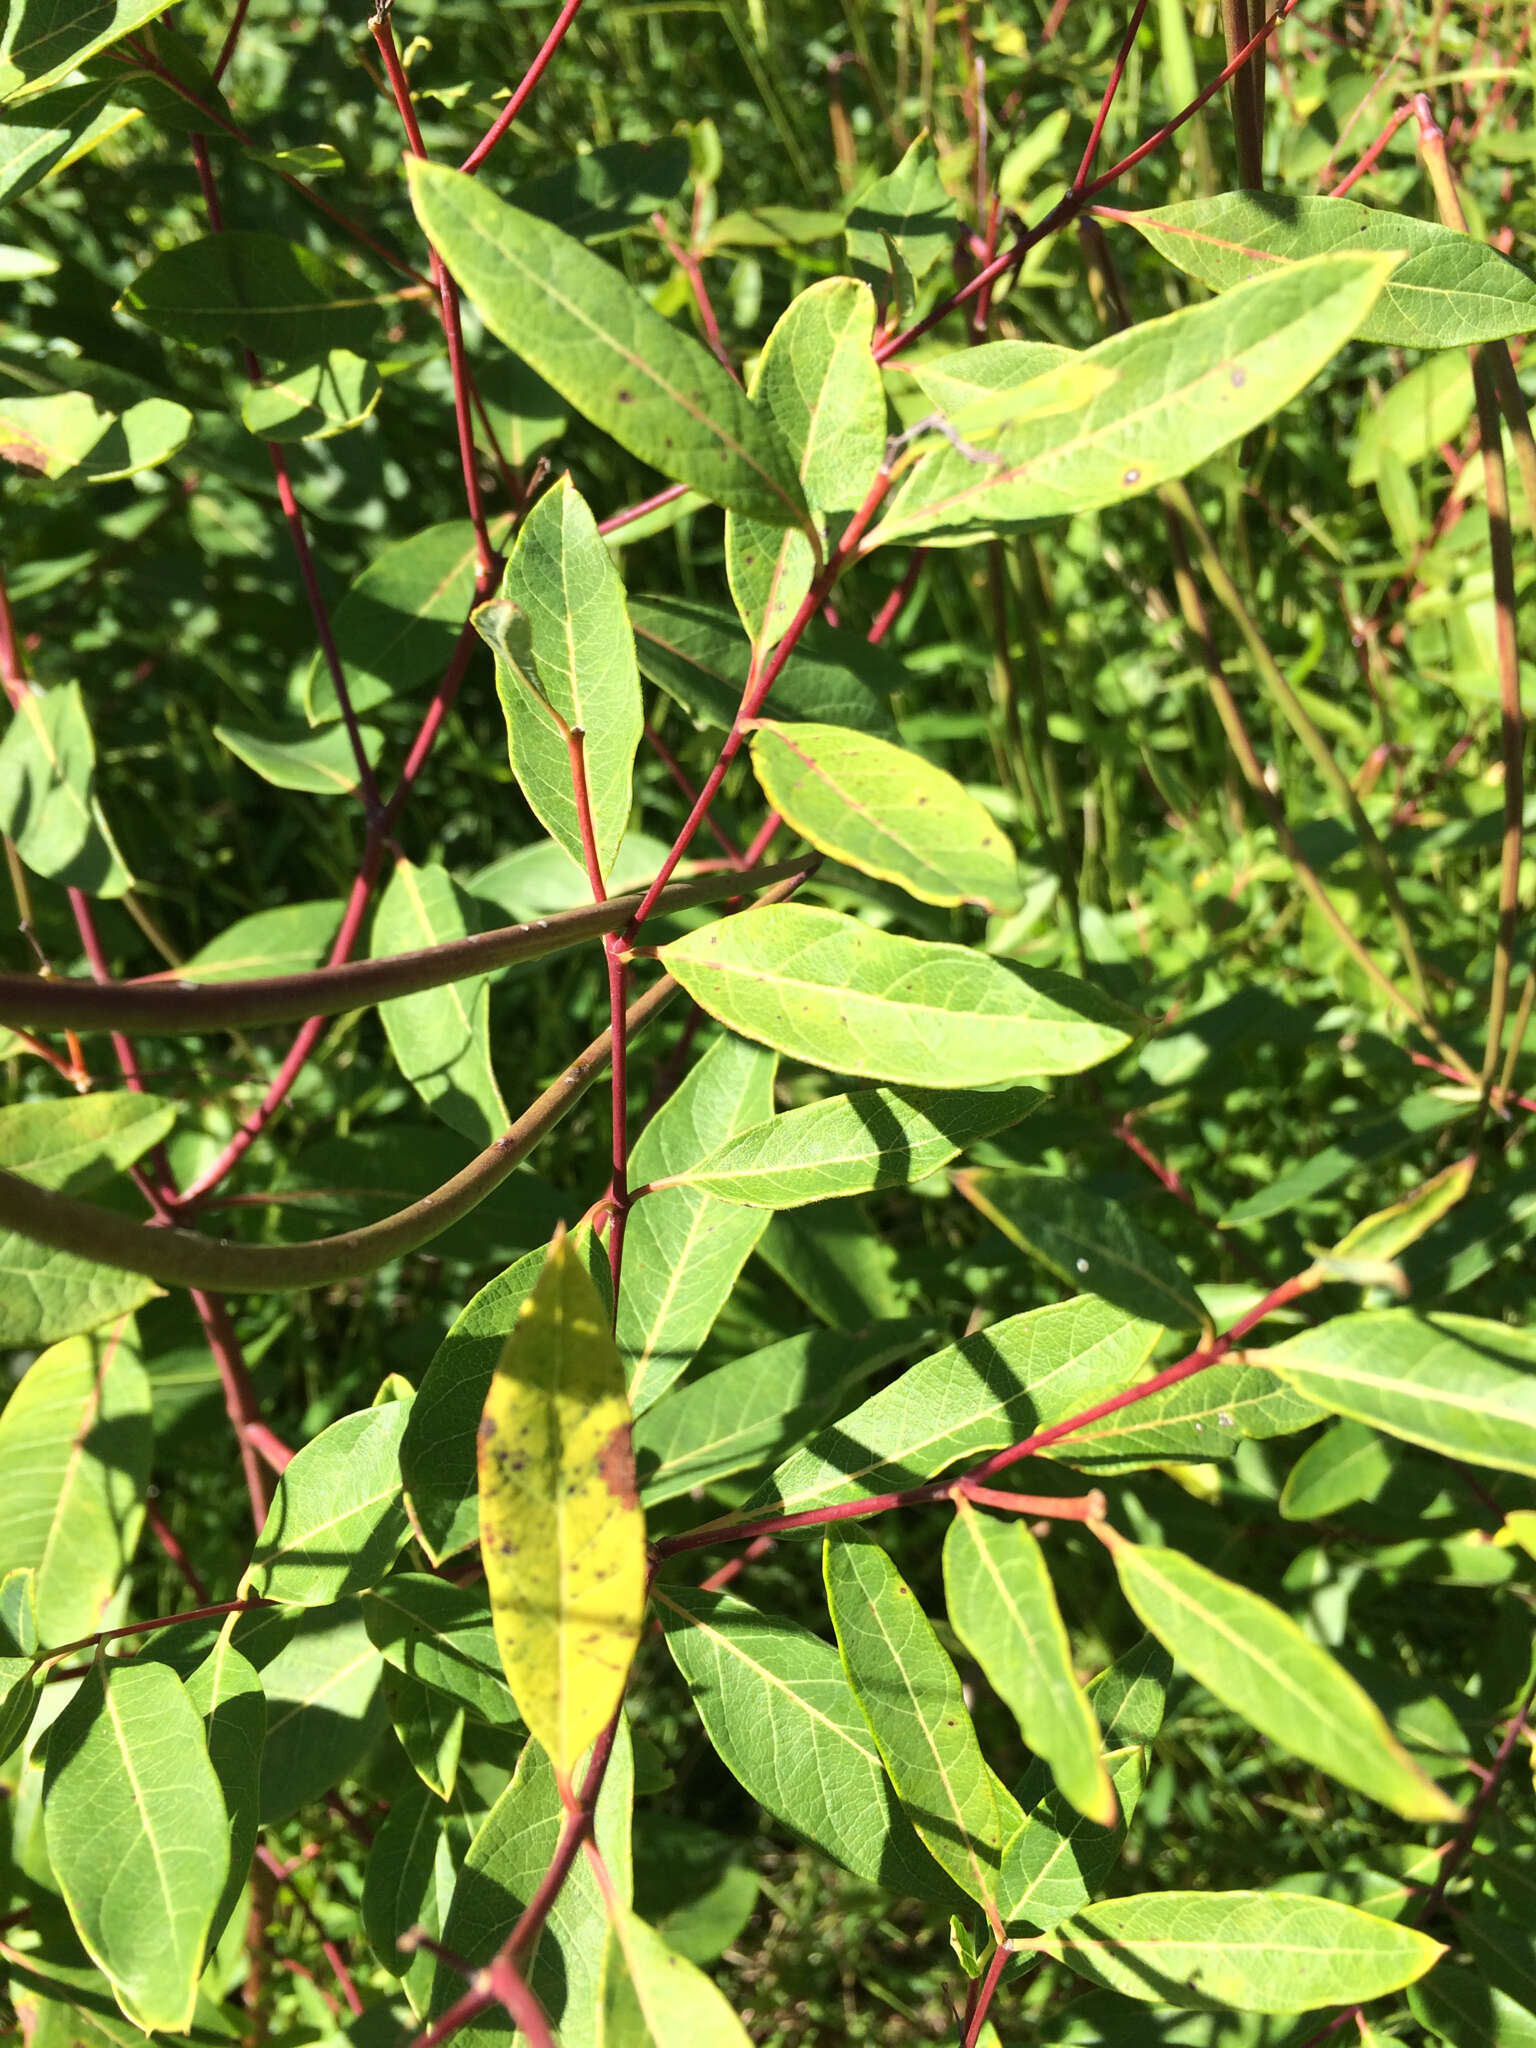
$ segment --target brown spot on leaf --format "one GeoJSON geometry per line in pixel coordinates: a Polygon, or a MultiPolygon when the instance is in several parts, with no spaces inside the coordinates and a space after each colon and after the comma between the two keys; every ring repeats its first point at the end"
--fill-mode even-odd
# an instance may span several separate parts
{"type": "Polygon", "coordinates": [[[41,473],[46,471],[48,459],[47,450],[39,443],[26,435],[19,439],[0,445],[0,458],[22,467],[33,469],[41,473]]]}
{"type": "Polygon", "coordinates": [[[604,1486],[623,1508],[630,1510],[638,1506],[630,1426],[626,1423],[615,1429],[607,1440],[597,1460],[598,1473],[604,1486]]]}

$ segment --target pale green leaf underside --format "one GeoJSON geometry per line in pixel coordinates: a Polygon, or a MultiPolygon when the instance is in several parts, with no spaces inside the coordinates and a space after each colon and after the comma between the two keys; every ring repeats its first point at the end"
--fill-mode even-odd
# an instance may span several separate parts
{"type": "MultiPolygon", "coordinates": [[[[764,1214],[720,1200],[713,1193],[683,1185],[663,1187],[635,1205],[626,1233],[626,1251],[615,1332],[626,1371],[631,1409],[638,1415],[650,1408],[682,1374],[710,1331],[767,1223],[764,1214]]],[[[776,1062],[772,1054],[732,1034],[723,1034],[712,1044],[638,1138],[630,1162],[632,1184],[683,1175],[720,1139],[771,1117],[776,1062]]]]}
{"type": "Polygon", "coordinates": [[[1124,217],[1170,262],[1219,292],[1288,264],[1340,250],[1407,251],[1357,332],[1359,340],[1392,346],[1431,349],[1459,347],[1527,333],[1536,325],[1536,280],[1504,254],[1448,226],[1338,198],[1276,194],[1230,193],[1124,217]]]}
{"type": "MultiPolygon", "coordinates": [[[[478,1145],[485,1145],[510,1122],[490,1060],[489,977],[479,976],[380,1004],[378,1010],[399,1068],[431,1109],[478,1145]]],[[[444,868],[400,860],[380,901],[373,925],[372,953],[375,958],[429,947],[465,937],[469,929],[463,897],[444,868]]]]}
{"type": "Polygon", "coordinates": [[[484,633],[497,656],[497,687],[507,719],[511,766],[536,815],[574,860],[585,860],[570,745],[562,727],[579,730],[599,871],[607,876],[630,819],[632,766],[644,726],[639,676],[622,583],[591,512],[566,476],[536,503],[524,522],[503,577],[500,594],[526,621],[526,646],[503,630],[484,633]]]}
{"type": "Polygon", "coordinates": [[[1108,1003],[1085,985],[1059,975],[1014,971],[962,947],[900,937],[831,911],[783,903],[715,922],[661,949],[659,958],[700,1004],[734,1030],[825,1069],[911,1085],[974,1087],[1080,1070],[1126,1047],[1132,1036],[1108,1003]]]}

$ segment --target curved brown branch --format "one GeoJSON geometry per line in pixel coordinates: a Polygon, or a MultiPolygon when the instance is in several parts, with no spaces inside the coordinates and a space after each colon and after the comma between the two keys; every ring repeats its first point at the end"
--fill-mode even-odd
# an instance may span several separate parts
{"type": "MultiPolygon", "coordinates": [[[[170,1285],[223,1292],[298,1290],[362,1275],[429,1242],[487,1198],[567,1112],[610,1062],[612,1036],[605,1030],[507,1130],[448,1182],[413,1204],[370,1225],[295,1246],[259,1246],[212,1239],[189,1229],[142,1224],[90,1203],[41,1189],[11,1174],[0,1172],[0,1227],[103,1265],[140,1273],[170,1285]]],[[[678,984],[667,975],[631,1006],[625,1019],[628,1036],[642,1030],[676,992],[678,984]]]]}
{"type": "MultiPolygon", "coordinates": [[[[0,975],[0,1024],[50,1029],[137,1031],[170,1034],[199,1030],[235,1029],[334,1015],[543,956],[622,929],[644,900],[646,892],[638,891],[540,919],[416,951],[267,979],[203,984],[165,975],[106,985],[83,979],[0,975]]],[[[780,863],[750,872],[712,873],[668,886],[656,897],[655,912],[664,914],[734,897],[804,873],[804,860],[780,863]]]]}

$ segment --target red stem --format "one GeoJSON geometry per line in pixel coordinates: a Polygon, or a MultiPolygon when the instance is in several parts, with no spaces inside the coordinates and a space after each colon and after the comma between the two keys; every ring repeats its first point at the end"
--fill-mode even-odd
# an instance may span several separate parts
{"type": "Polygon", "coordinates": [[[208,1601],[208,1591],[198,1572],[186,1555],[182,1546],[166,1522],[156,1501],[148,1500],[145,1506],[146,1522],[165,1556],[180,1574],[192,1595],[200,1602],[208,1601]]]}
{"type": "Polygon", "coordinates": [[[1070,1436],[1094,1422],[1139,1403],[1216,1365],[1256,1326],[1279,1307],[1319,1285],[1321,1276],[1311,1267],[1273,1290],[1222,1336],[1159,1373],[997,1453],[965,1473],[861,1499],[786,1515],[772,1515],[735,1523],[720,1522],[661,1541],[655,1548],[661,1558],[698,1548],[848,1520],[863,1519],[899,1508],[933,1503],[961,1492],[979,1498],[973,1491],[978,1483],[1070,1436]]]}
{"type": "Polygon", "coordinates": [[[1212,99],[1288,16],[1301,4],[1301,0],[1282,0],[1277,10],[1196,98],[1113,167],[1086,184],[1074,186],[1008,250],[1002,253],[913,325],[875,345],[874,355],[881,364],[905,350],[925,333],[1020,261],[1030,248],[1071,223],[1097,193],[1113,183],[1160,146],[1212,99]]]}
{"type": "Polygon", "coordinates": [[[565,0],[560,13],[541,48],[505,107],[481,140],[458,167],[462,172],[473,175],[513,123],[575,19],[582,0],[565,0]]]}
{"type": "Polygon", "coordinates": [[[658,874],[637,909],[624,937],[629,945],[653,909],[656,900],[694,836],[745,737],[747,722],[756,716],[808,624],[816,617],[879,507],[890,481],[890,470],[883,464],[860,507],[854,514],[831,556],[812,584],[776,648],[754,681],[751,674],[731,727],[715,763],[658,874]]]}
{"type": "Polygon", "coordinates": [[[970,2006],[961,2048],[976,2048],[984,2026],[1003,1971],[1010,1956],[1010,1951],[1000,1943],[994,1949],[973,2004],[970,2006]]]}
{"type": "MultiPolygon", "coordinates": [[[[452,385],[461,468],[469,517],[474,530],[477,556],[476,595],[482,599],[490,595],[500,566],[489,537],[476,463],[468,372],[457,287],[434,246],[429,245],[431,275],[439,296],[452,385]]],[[[398,52],[390,17],[386,12],[376,11],[369,22],[413,156],[425,161],[426,153],[408,82],[398,52]]]]}
{"type": "Polygon", "coordinates": [[[1073,190],[1081,189],[1088,177],[1099,149],[1104,129],[1123,80],[1124,72],[1146,11],[1147,0],[1137,0],[1132,17],[1122,38],[1118,52],[1073,183],[1073,190]]]}

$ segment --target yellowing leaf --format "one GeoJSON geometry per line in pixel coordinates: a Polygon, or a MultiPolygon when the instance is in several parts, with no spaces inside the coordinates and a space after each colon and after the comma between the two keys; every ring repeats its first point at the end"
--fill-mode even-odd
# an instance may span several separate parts
{"type": "Polygon", "coordinates": [[[478,1447],[481,1542],[498,1648],[519,1711],[563,1779],[618,1706],[639,1636],[645,1589],[645,1527],[637,1499],[623,1371],[599,1294],[567,1237],[558,1238],[502,1352],[484,1409],[478,1447]]]}

